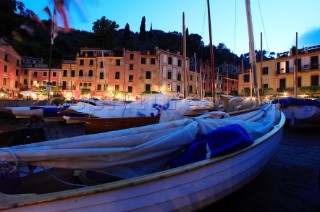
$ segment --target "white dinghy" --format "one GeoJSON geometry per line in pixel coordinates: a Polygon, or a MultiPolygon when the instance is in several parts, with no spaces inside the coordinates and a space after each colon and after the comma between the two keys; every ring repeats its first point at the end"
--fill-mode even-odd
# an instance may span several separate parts
{"type": "MultiPolygon", "coordinates": [[[[143,210],[171,211],[176,210],[193,210],[200,209],[213,203],[237,190],[249,182],[260,173],[263,168],[274,154],[281,139],[285,118],[283,114],[273,105],[269,105],[260,110],[237,116],[222,118],[221,117],[229,114],[220,113],[220,117],[213,113],[214,118],[210,118],[209,114],[195,118],[191,118],[141,127],[104,133],[62,139],[33,144],[4,148],[0,149],[0,160],[8,172],[11,164],[17,168],[19,164],[63,168],[67,172],[71,170],[93,170],[119,178],[115,181],[77,188],[70,188],[48,193],[39,193],[29,192],[24,189],[24,193],[0,194],[0,209],[11,211],[62,211],[71,210],[75,211],[92,210],[110,211],[143,210]],[[215,149],[212,143],[203,143],[197,139],[211,132],[218,132],[212,138],[213,140],[221,136],[222,142],[228,144],[228,140],[235,131],[228,131],[227,128],[236,125],[240,127],[252,143],[240,149],[238,148],[217,154],[222,148],[215,149]],[[199,144],[205,144],[205,150],[200,159],[193,154],[192,146],[199,144]],[[185,163],[179,165],[179,161],[185,163]]],[[[35,179],[37,188],[41,190],[48,186],[48,181],[44,181],[45,185],[40,184],[41,179],[35,179]]],[[[13,191],[19,185],[27,186],[21,177],[18,184],[13,184],[13,191]]],[[[233,138],[236,143],[244,138],[236,134],[233,138]]],[[[40,172],[25,177],[36,178],[38,174],[45,174],[40,172]]]]}

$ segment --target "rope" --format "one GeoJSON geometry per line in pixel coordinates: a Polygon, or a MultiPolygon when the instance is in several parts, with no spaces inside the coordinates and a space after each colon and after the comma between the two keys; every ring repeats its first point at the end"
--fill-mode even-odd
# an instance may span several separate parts
{"type": "Polygon", "coordinates": [[[54,179],[61,183],[72,186],[81,187],[85,187],[88,185],[80,184],[70,183],[58,178],[58,177],[55,176],[42,166],[39,167],[43,169],[43,171],[44,171],[50,176],[54,179]]]}
{"type": "Polygon", "coordinates": [[[267,48],[269,52],[269,49],[267,39],[265,28],[265,27],[262,15],[260,4],[260,0],[258,0],[258,4],[259,8],[261,21],[262,21],[263,29],[265,37],[267,48]]]}
{"type": "Polygon", "coordinates": [[[3,176],[6,172],[7,173],[15,171],[19,171],[19,161],[18,156],[14,153],[16,152],[14,152],[8,148],[2,148],[2,150],[8,152],[14,159],[15,165],[11,165],[5,161],[1,161],[0,166],[0,172],[3,176]]]}

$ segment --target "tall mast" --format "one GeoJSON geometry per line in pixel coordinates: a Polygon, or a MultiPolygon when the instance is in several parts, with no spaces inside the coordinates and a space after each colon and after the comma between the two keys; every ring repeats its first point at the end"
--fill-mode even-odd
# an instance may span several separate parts
{"type": "Polygon", "coordinates": [[[187,85],[187,78],[186,63],[187,65],[186,58],[186,38],[185,21],[185,16],[183,11],[183,29],[182,27],[183,33],[182,32],[183,36],[183,62],[184,78],[184,98],[187,98],[188,95],[187,90],[188,92],[187,85]]]}
{"type": "Polygon", "coordinates": [[[198,79],[197,75],[198,77],[197,72],[197,65],[196,54],[194,51],[194,64],[195,68],[194,66],[196,81],[196,94],[198,98],[198,79]]]}
{"type": "Polygon", "coordinates": [[[261,80],[260,86],[261,90],[261,94],[264,95],[262,91],[263,87],[262,77],[263,73],[263,59],[262,44],[262,33],[260,33],[260,82],[261,80]]]}
{"type": "Polygon", "coordinates": [[[254,89],[254,93],[256,98],[256,102],[259,106],[260,105],[260,101],[258,87],[257,79],[256,66],[256,59],[254,45],[254,40],[252,22],[251,9],[250,4],[250,0],[245,0],[246,9],[247,21],[248,28],[249,46],[249,50],[251,67],[253,75],[254,89]]]}
{"type": "Polygon", "coordinates": [[[294,97],[297,98],[298,93],[297,89],[298,85],[297,86],[298,82],[298,78],[297,76],[298,70],[298,32],[296,32],[296,45],[295,60],[294,76],[294,97]]]}
{"type": "Polygon", "coordinates": [[[212,84],[212,92],[213,102],[213,106],[215,103],[216,94],[215,91],[215,80],[214,63],[214,58],[212,42],[211,25],[210,9],[210,5],[209,0],[207,0],[208,14],[208,20],[209,32],[210,48],[210,64],[211,68],[212,84]]]}

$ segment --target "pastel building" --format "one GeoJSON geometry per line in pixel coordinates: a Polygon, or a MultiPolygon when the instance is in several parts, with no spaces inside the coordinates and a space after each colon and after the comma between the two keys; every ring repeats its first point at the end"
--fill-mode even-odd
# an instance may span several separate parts
{"type": "MultiPolygon", "coordinates": [[[[294,87],[295,83],[294,76],[294,70],[297,69],[297,80],[296,84],[298,89],[298,95],[302,95],[308,93],[311,91],[320,92],[319,86],[320,64],[319,66],[320,56],[320,45],[311,47],[300,49],[297,56],[291,52],[285,52],[277,55],[277,58],[271,60],[259,62],[257,64],[257,76],[258,86],[260,90],[264,90],[264,95],[274,95],[278,96],[287,95],[294,96],[294,87]]],[[[250,89],[250,85],[251,79],[249,71],[239,74],[239,94],[246,95],[250,89]]]]}
{"type": "Polygon", "coordinates": [[[200,73],[190,70],[188,57],[186,61],[186,70],[188,82],[185,83],[184,79],[183,56],[179,53],[172,53],[168,51],[157,49],[153,51],[113,51],[94,48],[82,48],[76,56],[74,60],[64,60],[62,63],[62,75],[61,80],[63,93],[68,96],[72,95],[76,100],[82,96],[81,89],[86,88],[90,90],[90,96],[95,96],[101,98],[124,98],[129,101],[138,98],[145,93],[150,93],[154,92],[167,94],[172,97],[184,97],[185,87],[187,87],[188,95],[196,95],[197,91],[196,86],[196,80],[200,80],[200,73]],[[122,95],[121,97],[115,95],[122,95]]]}
{"type": "Polygon", "coordinates": [[[0,98],[2,97],[6,97],[14,98],[18,96],[19,90],[19,79],[21,67],[21,58],[17,52],[9,45],[4,44],[0,44],[0,87],[1,91],[0,94],[0,98]]]}

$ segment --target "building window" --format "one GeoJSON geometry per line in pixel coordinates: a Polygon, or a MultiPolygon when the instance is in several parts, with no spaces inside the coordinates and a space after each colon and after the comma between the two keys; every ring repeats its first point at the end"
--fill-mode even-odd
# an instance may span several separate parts
{"type": "Polygon", "coordinates": [[[15,88],[18,88],[18,81],[15,81],[15,88]]]}
{"type": "Polygon", "coordinates": [[[177,87],[177,92],[181,92],[181,86],[179,84],[177,87]]]}
{"type": "Polygon", "coordinates": [[[263,67],[263,75],[268,75],[268,67],[263,67]]]}
{"type": "Polygon", "coordinates": [[[134,69],[134,65],[132,64],[129,65],[129,70],[133,70],[134,69]]]}
{"type": "Polygon", "coordinates": [[[27,69],[24,70],[24,75],[27,75],[28,73],[27,69]]]}
{"type": "Polygon", "coordinates": [[[52,73],[53,77],[56,77],[58,75],[56,74],[58,73],[54,72],[52,73]]]}
{"type": "Polygon", "coordinates": [[[146,58],[141,58],[141,64],[146,64],[146,58]]]}
{"type": "Polygon", "coordinates": [[[168,64],[172,64],[172,57],[168,57],[168,64]]]}
{"type": "Polygon", "coordinates": [[[151,90],[151,85],[150,84],[146,84],[145,87],[145,91],[146,91],[150,92],[151,90]]]}
{"type": "Polygon", "coordinates": [[[83,84],[81,83],[79,83],[80,88],[83,84]]]}
{"type": "Polygon", "coordinates": [[[4,54],[4,60],[7,61],[9,60],[9,58],[8,54],[4,54]]]}
{"type": "Polygon", "coordinates": [[[97,84],[97,90],[100,91],[102,87],[101,88],[101,84],[97,84]]]}
{"type": "Polygon", "coordinates": [[[133,82],[133,75],[129,75],[129,82],[133,82]]]}
{"type": "Polygon", "coordinates": [[[105,73],[101,72],[100,73],[99,79],[104,79],[104,74],[105,73]]]}
{"type": "Polygon", "coordinates": [[[27,79],[24,79],[23,84],[25,85],[29,84],[28,83],[27,79]]]}
{"type": "Polygon", "coordinates": [[[56,81],[52,81],[52,86],[56,86],[56,81]]]}
{"type": "Polygon", "coordinates": [[[83,76],[83,70],[79,70],[79,76],[83,76]]]}
{"type": "Polygon", "coordinates": [[[19,76],[19,71],[20,70],[16,69],[16,76],[19,76]]]}
{"type": "Polygon", "coordinates": [[[46,85],[48,83],[46,81],[42,81],[42,85],[46,85]]]}
{"type": "Polygon", "coordinates": [[[133,60],[134,58],[134,54],[130,54],[130,60],[133,60]]]}
{"type": "Polygon", "coordinates": [[[67,70],[63,70],[63,77],[67,77],[67,70]]]}
{"type": "Polygon", "coordinates": [[[264,89],[268,88],[268,83],[264,83],[263,86],[264,89]]]}
{"type": "Polygon", "coordinates": [[[45,77],[47,76],[47,72],[43,72],[42,74],[44,78],[45,77]]]}
{"type": "Polygon", "coordinates": [[[36,78],[38,75],[37,73],[39,73],[35,71],[33,74],[36,78]]]}
{"type": "Polygon", "coordinates": [[[3,85],[6,85],[7,79],[5,78],[3,78],[3,85]]]}
{"type": "Polygon", "coordinates": [[[151,58],[150,61],[151,64],[155,64],[156,62],[156,58],[151,58]]]}
{"type": "Polygon", "coordinates": [[[168,79],[172,79],[172,72],[170,71],[168,71],[168,79]]]}
{"type": "Polygon", "coordinates": [[[133,91],[133,90],[132,86],[128,86],[128,93],[132,93],[133,91]]]}
{"type": "Polygon", "coordinates": [[[249,82],[250,80],[250,75],[248,74],[244,74],[244,82],[249,82]]]}
{"type": "Polygon", "coordinates": [[[7,67],[8,66],[4,65],[4,70],[5,74],[7,71],[7,67]]]}
{"type": "Polygon", "coordinates": [[[120,66],[120,59],[116,59],[116,66],[120,66]]]}
{"type": "Polygon", "coordinates": [[[71,73],[71,77],[75,77],[75,70],[72,70],[71,73]]]}
{"type": "Polygon", "coordinates": [[[93,75],[93,71],[91,70],[89,70],[88,76],[92,77],[93,75]]]}
{"type": "Polygon", "coordinates": [[[115,85],[115,91],[119,91],[119,85],[115,85]]]}
{"type": "Polygon", "coordinates": [[[312,75],[311,78],[311,86],[319,86],[319,75],[312,75]]]}
{"type": "Polygon", "coordinates": [[[189,79],[190,77],[190,81],[193,81],[193,75],[190,75],[189,79]]]}
{"type": "Polygon", "coordinates": [[[178,81],[181,81],[181,73],[178,73],[177,78],[178,81]]]}
{"type": "Polygon", "coordinates": [[[80,66],[83,66],[84,64],[84,60],[82,58],[80,61],[80,66]]]}
{"type": "Polygon", "coordinates": [[[67,88],[67,81],[63,81],[62,86],[62,90],[66,90],[67,88]]]}
{"type": "Polygon", "coordinates": [[[100,61],[100,68],[101,68],[105,67],[103,65],[103,61],[100,61]]]}
{"type": "Polygon", "coordinates": [[[93,61],[94,60],[90,59],[89,64],[89,66],[93,66],[93,61]]]}
{"type": "Polygon", "coordinates": [[[115,72],[115,79],[120,79],[120,72],[115,72]]]}
{"type": "Polygon", "coordinates": [[[151,79],[151,71],[146,71],[146,79],[151,79]]]}
{"type": "Polygon", "coordinates": [[[193,88],[190,84],[189,89],[189,93],[192,93],[193,92],[193,88]]]}
{"type": "Polygon", "coordinates": [[[178,66],[181,67],[182,66],[182,62],[179,58],[178,60],[178,66]]]}
{"type": "Polygon", "coordinates": [[[298,87],[301,87],[301,77],[298,77],[298,87]]]}

